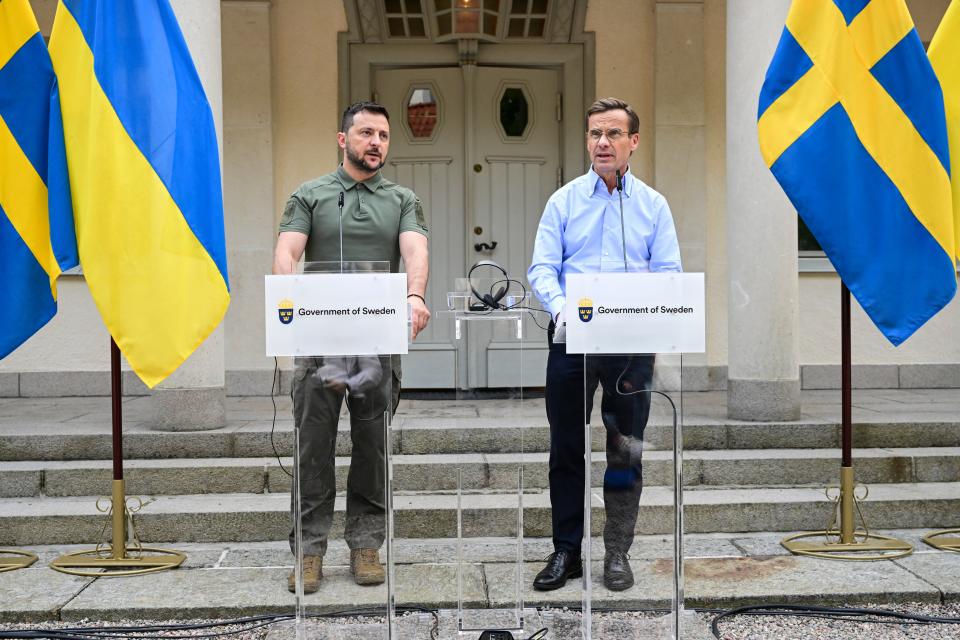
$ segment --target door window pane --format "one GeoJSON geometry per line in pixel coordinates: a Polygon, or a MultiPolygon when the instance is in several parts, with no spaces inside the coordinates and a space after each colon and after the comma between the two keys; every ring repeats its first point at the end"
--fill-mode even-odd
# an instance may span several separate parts
{"type": "Polygon", "coordinates": [[[419,87],[413,89],[406,106],[406,119],[413,139],[426,139],[432,137],[438,123],[439,112],[437,98],[430,88],[419,87]]]}
{"type": "Polygon", "coordinates": [[[405,37],[404,22],[402,18],[388,18],[388,26],[389,34],[394,37],[405,37]]]}
{"type": "Polygon", "coordinates": [[[409,33],[410,37],[425,37],[425,30],[423,21],[419,18],[410,18],[408,22],[409,33]]]}
{"type": "Polygon", "coordinates": [[[497,14],[484,13],[484,28],[483,30],[486,35],[495,36],[497,28],[497,14]]]}
{"type": "Polygon", "coordinates": [[[450,35],[452,28],[452,19],[450,13],[437,15],[437,26],[439,35],[450,35]]]}
{"type": "Polygon", "coordinates": [[[513,87],[505,90],[501,98],[499,106],[500,112],[499,117],[504,133],[509,137],[522,137],[529,123],[528,104],[526,97],[521,88],[513,87]]]}

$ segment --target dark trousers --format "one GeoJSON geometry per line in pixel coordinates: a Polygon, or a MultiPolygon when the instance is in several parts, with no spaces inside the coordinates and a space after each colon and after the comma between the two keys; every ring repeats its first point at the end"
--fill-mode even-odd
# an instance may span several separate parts
{"type": "Polygon", "coordinates": [[[579,554],[584,530],[585,423],[589,423],[594,397],[598,384],[602,386],[601,417],[606,433],[606,467],[603,490],[606,514],[604,540],[607,550],[628,551],[632,543],[642,487],[642,441],[650,410],[650,393],[642,392],[650,389],[655,361],[655,355],[621,355],[599,356],[567,355],[565,344],[551,344],[548,358],[546,384],[546,404],[551,440],[549,476],[554,548],[579,554]]]}
{"type": "MultiPolygon", "coordinates": [[[[350,416],[352,451],[346,491],[346,515],[344,537],[350,548],[379,548],[385,539],[385,515],[384,482],[385,476],[384,415],[389,407],[391,413],[396,410],[400,389],[399,371],[392,366],[390,356],[376,358],[296,358],[292,394],[295,426],[300,432],[300,464],[302,542],[304,555],[324,555],[333,518],[336,494],[336,475],[335,460],[337,429],[342,403],[346,400],[350,416]]],[[[290,531],[290,546],[294,551],[294,530],[290,531]]],[[[291,494],[291,515],[295,497],[291,494]]]]}

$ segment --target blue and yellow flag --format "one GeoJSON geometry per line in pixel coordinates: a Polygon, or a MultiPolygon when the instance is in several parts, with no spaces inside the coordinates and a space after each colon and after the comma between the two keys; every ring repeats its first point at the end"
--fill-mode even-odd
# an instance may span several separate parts
{"type": "Polygon", "coordinates": [[[899,345],[953,298],[957,285],[954,257],[956,253],[951,201],[950,164],[942,93],[903,0],[793,0],[786,26],[761,91],[759,103],[759,139],[763,158],[844,281],[876,326],[895,345],[899,345]]]}
{"type": "Polygon", "coordinates": [[[56,280],[61,271],[77,266],[77,256],[57,86],[50,59],[28,0],[5,0],[0,3],[0,359],[9,354],[49,321],[57,311],[56,280]]]}
{"type": "Polygon", "coordinates": [[[951,164],[951,173],[954,215],[955,249],[960,259],[960,0],[953,0],[946,12],[929,47],[928,55],[935,72],[940,82],[944,97],[951,164]]]}
{"type": "Polygon", "coordinates": [[[226,312],[229,297],[218,145],[211,110],[182,34],[168,0],[60,0],[49,46],[61,93],[65,135],[81,264],[93,297],[107,327],[135,372],[151,388],[169,375],[214,331],[226,312]]]}

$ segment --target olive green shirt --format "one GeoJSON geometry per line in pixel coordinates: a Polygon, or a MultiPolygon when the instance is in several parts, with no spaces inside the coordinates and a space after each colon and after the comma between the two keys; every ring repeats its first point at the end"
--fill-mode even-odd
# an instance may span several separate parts
{"type": "Polygon", "coordinates": [[[290,231],[303,233],[309,236],[305,252],[306,262],[334,262],[340,260],[338,199],[341,191],[345,197],[342,218],[343,230],[343,261],[389,261],[392,272],[399,272],[399,234],[408,231],[429,235],[421,202],[413,192],[384,178],[379,171],[373,178],[357,183],[340,165],[336,171],[307,182],[300,186],[288,200],[279,227],[280,232],[290,231]]]}

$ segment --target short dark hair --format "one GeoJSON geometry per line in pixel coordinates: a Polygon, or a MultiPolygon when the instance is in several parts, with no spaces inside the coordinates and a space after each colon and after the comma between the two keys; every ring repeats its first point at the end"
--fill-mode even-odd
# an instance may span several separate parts
{"type": "Polygon", "coordinates": [[[342,115],[340,132],[346,133],[353,124],[354,117],[357,113],[364,112],[368,112],[383,115],[389,123],[389,115],[387,109],[380,104],[372,101],[360,101],[352,104],[345,109],[342,115]]]}
{"type": "Polygon", "coordinates": [[[625,111],[628,117],[629,125],[629,134],[634,134],[639,133],[639,118],[629,104],[622,100],[612,97],[607,97],[596,100],[586,111],[585,123],[585,127],[589,129],[589,116],[599,113],[615,110],[621,110],[625,111]]]}

